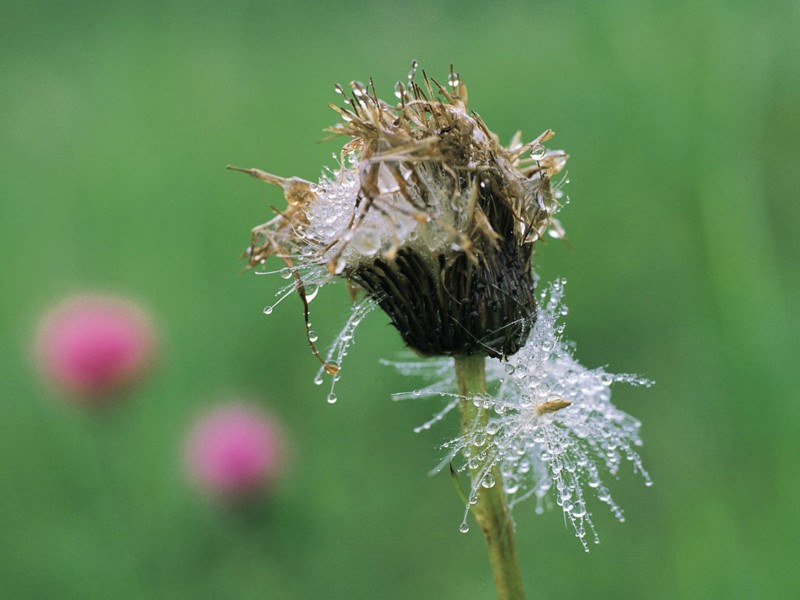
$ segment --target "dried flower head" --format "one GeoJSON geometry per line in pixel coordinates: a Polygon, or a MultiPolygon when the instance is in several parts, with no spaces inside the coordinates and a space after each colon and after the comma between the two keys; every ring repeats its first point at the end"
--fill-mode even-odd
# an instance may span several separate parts
{"type": "Polygon", "coordinates": [[[437,380],[425,389],[395,395],[396,399],[443,396],[448,404],[418,431],[428,428],[458,406],[463,433],[444,444],[445,456],[440,465],[469,474],[471,482],[461,531],[468,531],[467,516],[472,509],[487,538],[500,597],[519,597],[521,585],[513,549],[513,530],[505,508],[534,495],[540,511],[551,491],[587,551],[587,529],[595,532],[585,497],[589,488],[622,520],[622,514],[601,479],[606,472],[614,476],[625,459],[650,482],[635,448],[640,445],[639,422],[610,404],[610,385],[615,382],[650,385],[645,379],[582,367],[573,357],[571,346],[562,340],[562,280],[538,297],[532,262],[535,243],[546,233],[559,238],[565,234],[555,216],[561,205],[561,183],[552,180],[566,165],[567,154],[543,146],[554,135],[550,129],[524,145],[519,133],[503,147],[478,114],[467,110],[467,88],[451,67],[447,88],[425,74],[417,82],[415,61],[408,79],[395,85],[396,103],[378,99],[373,83],[350,82],[350,92],[336,85],[346,106],[333,106],[344,121],[329,131],[348,138],[339,157],[339,166],[314,183],[297,178],[283,178],[255,169],[237,169],[281,188],[289,206],[255,229],[246,255],[252,268],[275,256],[285,263],[280,273],[292,282],[281,291],[281,300],[296,291],[303,303],[305,320],[309,326],[309,305],[322,285],[345,279],[355,303],[351,316],[324,359],[315,348],[316,334],[307,327],[309,346],[322,363],[315,382],[320,384],[324,373],[334,376],[328,402],[336,402],[333,388],[358,323],[377,306],[383,309],[416,355],[441,357],[413,363],[391,363],[407,374],[430,374],[437,380]]]}
{"type": "MultiPolygon", "coordinates": [[[[559,279],[541,297],[538,318],[523,349],[508,361],[490,360],[487,364],[487,379],[493,387],[489,394],[468,399],[492,414],[486,424],[470,427],[467,432],[443,445],[446,453],[437,470],[461,459],[457,471],[473,470],[471,487],[461,530],[467,531],[467,514],[470,504],[475,502],[481,487],[487,488],[495,486],[493,471],[499,471],[510,508],[532,495],[537,501],[537,512],[542,512],[547,496],[552,494],[586,550],[587,527],[598,542],[586,500],[587,490],[593,491],[597,498],[606,504],[620,521],[625,519],[602,479],[604,472],[616,477],[621,463],[628,460],[650,486],[651,481],[636,450],[641,444],[639,434],[640,422],[611,404],[611,384],[621,382],[649,387],[652,382],[634,375],[609,373],[602,368],[586,369],[573,358],[573,346],[562,339],[564,327],[558,320],[568,312],[562,301],[564,281],[559,279]]],[[[455,407],[462,398],[450,391],[455,387],[450,360],[421,363],[389,363],[407,374],[427,374],[437,380],[429,388],[395,395],[395,399],[446,397],[450,402],[433,419],[419,427],[417,431],[428,429],[455,407]]]]}
{"type": "MultiPolygon", "coordinates": [[[[286,292],[296,291],[303,300],[308,321],[308,301],[319,287],[339,277],[345,279],[353,291],[360,289],[387,313],[408,346],[423,355],[485,355],[498,358],[515,354],[525,342],[537,311],[531,265],[534,243],[549,229],[556,238],[564,233],[554,216],[559,207],[560,191],[551,179],[564,168],[568,156],[561,150],[547,150],[544,145],[554,134],[550,129],[524,145],[518,133],[507,147],[502,146],[478,114],[467,110],[467,87],[451,69],[447,88],[422,72],[422,82],[417,83],[415,61],[407,80],[395,86],[395,104],[378,99],[373,83],[350,82],[350,92],[337,85],[345,106],[332,106],[344,121],[329,131],[349,139],[341,151],[339,168],[323,175],[318,183],[272,175],[256,169],[237,169],[282,188],[289,206],[255,229],[247,255],[250,266],[260,265],[273,255],[285,262],[284,276],[294,280],[286,292]]],[[[326,371],[335,374],[339,366],[328,360],[326,371]]]]}

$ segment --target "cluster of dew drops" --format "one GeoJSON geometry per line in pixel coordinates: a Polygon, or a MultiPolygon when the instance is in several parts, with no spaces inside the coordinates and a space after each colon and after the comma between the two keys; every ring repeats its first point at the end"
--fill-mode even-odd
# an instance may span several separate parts
{"type": "MultiPolygon", "coordinates": [[[[326,374],[331,377],[331,384],[326,399],[329,404],[335,404],[338,400],[334,387],[341,377],[341,365],[355,339],[355,331],[366,315],[376,308],[377,304],[369,298],[364,298],[353,305],[351,312],[344,326],[328,349],[323,363],[312,381],[317,385],[322,385],[326,374]]],[[[318,265],[303,265],[293,268],[285,267],[277,271],[269,271],[257,272],[261,275],[271,275],[277,273],[284,279],[295,279],[292,283],[282,287],[276,292],[277,301],[263,309],[264,314],[271,315],[279,303],[298,291],[299,285],[303,286],[305,293],[305,302],[310,305],[317,296],[321,287],[332,282],[330,275],[325,267],[318,265]]],[[[312,327],[310,320],[306,325],[307,329],[307,340],[314,345],[318,341],[319,335],[312,327]]]]}
{"type": "MultiPolygon", "coordinates": [[[[487,360],[487,379],[492,392],[472,398],[476,406],[489,412],[488,424],[443,443],[445,455],[436,470],[441,470],[460,456],[459,472],[470,470],[473,474],[464,514],[459,531],[469,532],[468,518],[470,506],[476,503],[480,489],[496,486],[494,471],[499,470],[510,508],[530,497],[536,497],[536,513],[542,513],[553,497],[583,546],[588,551],[587,534],[591,532],[594,543],[599,542],[584,495],[590,490],[600,502],[605,503],[617,520],[624,521],[623,513],[602,481],[601,471],[617,478],[621,463],[628,461],[649,487],[652,482],[635,448],[642,445],[639,435],[640,422],[611,404],[610,386],[616,382],[648,387],[653,383],[637,375],[608,373],[602,368],[586,369],[573,358],[574,346],[562,340],[564,326],[558,320],[568,312],[562,301],[565,280],[556,280],[541,296],[539,315],[525,347],[507,361],[487,360]],[[548,412],[555,401],[565,406],[548,412]]],[[[451,392],[455,382],[446,372],[452,373],[452,358],[424,363],[390,363],[402,373],[430,378],[443,377],[427,387],[393,396],[398,400],[423,397],[445,397],[448,405],[415,431],[427,430],[456,407],[461,398],[451,392]]]]}

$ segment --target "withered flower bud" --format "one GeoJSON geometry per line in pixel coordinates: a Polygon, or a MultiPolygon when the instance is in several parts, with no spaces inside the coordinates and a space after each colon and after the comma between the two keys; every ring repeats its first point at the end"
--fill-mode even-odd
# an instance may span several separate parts
{"type": "Polygon", "coordinates": [[[351,139],[342,148],[340,169],[325,174],[317,184],[296,178],[284,179],[256,169],[239,169],[282,188],[289,205],[271,220],[255,228],[247,255],[251,266],[262,264],[273,254],[283,260],[307,311],[308,286],[324,285],[336,277],[345,278],[353,290],[361,288],[382,307],[409,346],[422,355],[484,355],[502,358],[516,353],[525,342],[537,314],[531,262],[535,243],[548,228],[555,238],[564,234],[554,215],[559,207],[560,190],[551,180],[565,166],[567,154],[543,146],[554,134],[549,129],[532,141],[523,145],[519,132],[505,148],[476,113],[467,111],[467,90],[460,77],[451,70],[447,88],[423,73],[421,85],[415,79],[416,62],[406,82],[396,83],[396,105],[378,99],[373,86],[351,81],[349,96],[341,86],[335,87],[344,99],[345,107],[332,106],[345,121],[329,131],[351,139]]]}

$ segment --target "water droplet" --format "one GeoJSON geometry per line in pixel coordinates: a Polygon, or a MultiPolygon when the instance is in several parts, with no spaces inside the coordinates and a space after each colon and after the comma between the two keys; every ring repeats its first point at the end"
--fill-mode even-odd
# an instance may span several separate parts
{"type": "Polygon", "coordinates": [[[341,95],[344,95],[344,89],[342,85],[337,83],[334,86],[335,92],[341,95]]]}
{"type": "Polygon", "coordinates": [[[285,267],[280,270],[280,276],[284,279],[288,279],[292,277],[292,271],[289,267],[285,267]]]}
{"type": "Polygon", "coordinates": [[[352,88],[354,95],[360,98],[366,94],[365,86],[362,82],[358,81],[350,81],[350,87],[352,88]]]}
{"type": "Polygon", "coordinates": [[[395,91],[395,95],[398,99],[402,99],[405,95],[405,88],[402,82],[398,81],[395,85],[394,89],[395,91]]]}
{"type": "Polygon", "coordinates": [[[318,335],[315,331],[311,330],[308,333],[308,338],[312,343],[317,341],[318,339],[318,335]]]}
{"type": "Polygon", "coordinates": [[[460,532],[465,534],[469,532],[469,525],[465,522],[459,526],[459,530],[460,532]]]}
{"type": "Polygon", "coordinates": [[[411,65],[411,69],[409,73],[408,78],[409,81],[413,81],[414,78],[416,74],[419,64],[417,60],[412,60],[411,65]]]}
{"type": "Polygon", "coordinates": [[[362,231],[360,230],[353,241],[353,247],[360,253],[366,256],[373,256],[380,250],[381,244],[380,236],[375,231],[366,229],[362,231]]]}
{"type": "Polygon", "coordinates": [[[486,435],[482,433],[479,432],[474,435],[472,442],[474,446],[479,447],[483,446],[486,442],[486,435]]]}
{"type": "Polygon", "coordinates": [[[459,86],[460,82],[458,73],[454,73],[451,69],[451,71],[448,77],[448,83],[451,87],[455,88],[455,87],[459,86]]]}
{"type": "Polygon", "coordinates": [[[510,375],[514,373],[515,369],[515,367],[510,363],[506,363],[504,367],[505,372],[510,375]]]}
{"type": "Polygon", "coordinates": [[[421,391],[422,390],[417,389],[413,390],[413,394],[415,397],[419,397],[421,395],[421,391]]]}
{"type": "Polygon", "coordinates": [[[543,159],[546,153],[546,149],[541,143],[535,143],[531,148],[531,158],[536,161],[539,161],[543,159]]]}
{"type": "Polygon", "coordinates": [[[329,375],[337,375],[340,371],[340,366],[335,362],[331,361],[324,364],[324,371],[329,375]]]}
{"type": "Polygon", "coordinates": [[[314,300],[318,293],[320,288],[320,286],[316,284],[310,284],[305,286],[306,300],[309,303],[314,300]]]}
{"type": "Polygon", "coordinates": [[[321,375],[317,375],[313,380],[313,383],[316,385],[322,385],[323,381],[323,377],[322,379],[321,375]]]}
{"type": "Polygon", "coordinates": [[[483,479],[481,481],[481,486],[485,488],[490,488],[494,486],[495,484],[495,479],[493,475],[489,473],[485,475],[483,479]]]}
{"type": "Polygon", "coordinates": [[[327,402],[330,404],[336,404],[338,397],[332,392],[328,394],[327,398],[327,402]]]}
{"type": "Polygon", "coordinates": [[[267,315],[268,315],[272,314],[273,310],[273,306],[269,305],[271,306],[267,306],[263,309],[263,313],[267,315]]]}

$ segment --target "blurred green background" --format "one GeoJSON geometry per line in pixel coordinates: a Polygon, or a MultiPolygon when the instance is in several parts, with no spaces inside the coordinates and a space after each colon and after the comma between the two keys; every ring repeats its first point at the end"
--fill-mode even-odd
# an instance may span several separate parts
{"type": "MultiPolygon", "coordinates": [[[[529,140],[549,126],[559,134],[550,144],[570,152],[570,205],[561,213],[573,247],[556,241],[540,246],[537,260],[542,278],[567,277],[568,330],[583,364],[640,373],[658,381],[653,390],[616,389],[616,403],[643,421],[643,457],[656,485],[647,489],[628,467],[610,486],[628,519],[621,525],[596,501],[591,507],[603,542],[586,556],[558,511],[535,516],[532,503],[516,510],[521,561],[530,598],[798,598],[798,482],[800,241],[800,5],[796,2],[607,2],[274,3],[232,2],[3,2],[0,41],[0,598],[475,599],[494,597],[481,535],[457,533],[462,508],[447,476],[426,477],[454,423],[417,435],[411,430],[436,411],[435,403],[391,403],[389,394],[418,385],[377,364],[377,357],[396,357],[403,345],[383,314],[374,313],[361,325],[332,406],[312,380],[317,364],[306,347],[299,301],[291,297],[268,318],[261,311],[284,281],[240,272],[249,230],[283,202],[280,191],[224,169],[227,162],[314,179],[339,145],[316,142],[335,121],[333,83],[371,77],[387,99],[414,57],[440,81],[454,62],[469,87],[470,104],[505,141],[519,128],[529,140]],[[28,359],[31,336],[40,313],[70,292],[111,290],[138,298],[159,319],[163,339],[160,366],[118,409],[100,419],[72,410],[37,380],[28,359]],[[221,399],[252,398],[282,418],[292,440],[293,468],[274,495],[249,514],[224,512],[203,501],[186,485],[181,469],[181,442],[195,415],[221,399]]],[[[345,289],[337,285],[314,301],[311,317],[322,341],[332,339],[349,311],[345,289]]]]}

